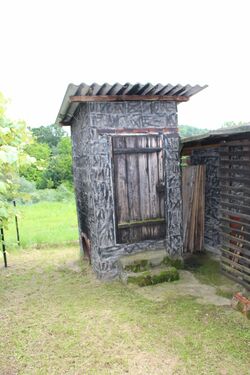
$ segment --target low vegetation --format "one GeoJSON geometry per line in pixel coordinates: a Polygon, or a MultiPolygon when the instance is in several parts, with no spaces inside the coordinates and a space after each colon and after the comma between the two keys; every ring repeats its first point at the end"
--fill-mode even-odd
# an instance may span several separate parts
{"type": "Polygon", "coordinates": [[[152,273],[152,271],[146,271],[139,273],[139,275],[128,276],[127,282],[130,283],[135,284],[141,287],[152,285],[155,285],[160,283],[167,282],[175,281],[179,279],[179,274],[176,268],[174,267],[168,267],[164,269],[159,269],[157,273],[152,273]]]}
{"type": "MultiPolygon", "coordinates": [[[[0,373],[5,375],[10,374],[28,375],[33,374],[101,374],[177,374],[182,375],[221,374],[234,375],[238,373],[245,374],[249,373],[249,342],[250,338],[249,321],[241,314],[230,307],[199,304],[191,296],[166,295],[162,301],[153,301],[138,293],[136,286],[126,286],[118,282],[102,283],[96,280],[87,262],[79,261],[79,247],[61,247],[26,250],[10,253],[9,258],[10,268],[0,270],[0,302],[1,308],[0,373]]],[[[153,288],[152,286],[138,289],[153,288]]]]}
{"type": "MultiPolygon", "coordinates": [[[[47,202],[45,201],[30,205],[24,205],[19,207],[19,215],[18,220],[20,235],[21,247],[26,248],[30,247],[37,248],[49,245],[65,245],[73,242],[77,242],[78,238],[78,233],[76,213],[75,203],[74,199],[67,202],[63,201],[59,202],[55,201],[47,202]]],[[[11,220],[8,228],[5,232],[7,247],[7,251],[12,251],[17,248],[15,221],[11,220]]]]}

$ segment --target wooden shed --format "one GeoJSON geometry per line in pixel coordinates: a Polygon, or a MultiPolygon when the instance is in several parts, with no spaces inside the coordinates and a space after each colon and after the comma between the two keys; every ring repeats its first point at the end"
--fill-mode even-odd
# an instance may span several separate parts
{"type": "Polygon", "coordinates": [[[205,135],[184,139],[182,151],[182,156],[190,156],[190,165],[204,165],[206,169],[205,190],[205,231],[204,240],[205,248],[220,255],[222,271],[232,278],[239,282],[250,290],[250,169],[250,125],[240,127],[228,128],[211,132],[205,135]]]}
{"type": "Polygon", "coordinates": [[[186,101],[205,87],[175,85],[128,84],[122,85],[117,83],[113,85],[83,84],[77,86],[69,84],[57,118],[57,123],[71,127],[74,178],[79,226],[80,241],[83,251],[90,257],[93,269],[100,278],[111,278],[118,275],[117,259],[124,255],[148,250],[165,249],[167,254],[172,257],[180,257],[182,253],[182,207],[179,154],[179,138],[177,124],[177,104],[186,101]]]}

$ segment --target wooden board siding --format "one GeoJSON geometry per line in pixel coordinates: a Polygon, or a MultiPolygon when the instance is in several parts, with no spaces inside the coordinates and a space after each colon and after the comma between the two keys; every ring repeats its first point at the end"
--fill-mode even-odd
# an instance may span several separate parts
{"type": "Polygon", "coordinates": [[[250,198],[250,175],[249,171],[250,163],[250,140],[243,140],[241,141],[231,141],[221,145],[220,150],[220,174],[219,174],[221,193],[221,198],[220,202],[221,210],[221,251],[222,253],[221,260],[222,271],[250,289],[250,198]]]}
{"type": "Polygon", "coordinates": [[[113,136],[113,145],[114,175],[115,204],[117,237],[117,243],[131,243],[145,240],[165,238],[166,233],[166,229],[164,203],[164,183],[163,164],[162,137],[157,135],[139,135],[137,136],[113,136]]]}

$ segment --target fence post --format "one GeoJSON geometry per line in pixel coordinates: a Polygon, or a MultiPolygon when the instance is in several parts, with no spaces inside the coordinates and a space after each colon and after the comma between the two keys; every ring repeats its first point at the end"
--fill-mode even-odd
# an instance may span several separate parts
{"type": "Polygon", "coordinates": [[[5,268],[7,268],[7,260],[6,249],[4,237],[4,231],[2,225],[0,230],[1,232],[2,249],[3,253],[4,263],[5,268]]]}
{"type": "MultiPolygon", "coordinates": [[[[20,246],[20,240],[19,229],[17,215],[15,215],[15,219],[16,233],[18,246],[20,246]]],[[[14,199],[13,202],[14,207],[16,207],[16,202],[14,199]]]]}

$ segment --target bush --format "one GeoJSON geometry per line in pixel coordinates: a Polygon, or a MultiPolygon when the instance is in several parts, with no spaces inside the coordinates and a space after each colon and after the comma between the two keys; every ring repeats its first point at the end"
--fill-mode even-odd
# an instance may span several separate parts
{"type": "Polygon", "coordinates": [[[74,199],[74,194],[73,190],[69,188],[66,184],[62,184],[56,189],[36,189],[34,182],[27,181],[23,176],[19,180],[19,186],[20,198],[16,199],[19,204],[30,204],[37,203],[41,201],[56,202],[69,201],[74,199]]]}

